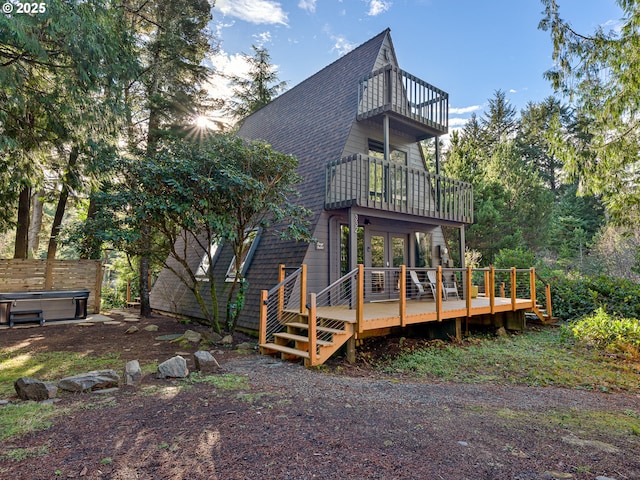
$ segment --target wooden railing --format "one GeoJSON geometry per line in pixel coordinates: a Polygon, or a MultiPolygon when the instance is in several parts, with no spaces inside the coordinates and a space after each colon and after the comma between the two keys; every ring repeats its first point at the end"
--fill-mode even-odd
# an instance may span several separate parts
{"type": "Polygon", "coordinates": [[[358,106],[357,119],[361,120],[389,112],[408,118],[439,133],[446,133],[448,129],[448,94],[424,81],[398,68],[388,65],[371,73],[360,80],[358,92],[358,106]]]}
{"type": "MultiPolygon", "coordinates": [[[[359,265],[358,267],[318,293],[314,295],[313,307],[346,306],[355,311],[356,332],[361,333],[369,328],[363,318],[366,290],[370,293],[373,276],[383,274],[388,287],[393,283],[395,293],[387,299],[398,301],[397,322],[396,326],[405,326],[407,322],[407,300],[415,297],[416,287],[410,278],[410,272],[415,271],[422,280],[427,283],[427,272],[431,271],[435,273],[436,282],[435,291],[440,293],[435,296],[435,320],[440,321],[461,316],[471,317],[479,314],[493,314],[500,311],[532,309],[536,306],[536,276],[535,269],[496,269],[492,267],[476,269],[470,268],[417,268],[402,266],[395,268],[375,268],[359,265]],[[464,306],[457,305],[454,309],[442,300],[443,284],[456,282],[458,297],[465,302],[464,306]],[[480,297],[486,299],[481,306],[472,304],[476,288],[480,297]],[[503,299],[509,299],[508,303],[503,299]]],[[[269,291],[263,291],[263,312],[261,312],[261,336],[264,322],[265,339],[271,332],[273,328],[280,328],[285,322],[284,316],[286,312],[305,312],[304,308],[309,306],[308,294],[298,289],[293,293],[293,286],[306,284],[306,269],[297,269],[295,274],[282,281],[269,291]]],[[[550,312],[550,295],[546,295],[547,308],[550,312]]]]}
{"type": "Polygon", "coordinates": [[[306,270],[304,263],[301,267],[294,269],[287,274],[287,268],[283,265],[279,265],[279,283],[269,291],[263,290],[261,294],[260,313],[259,344],[263,344],[271,340],[271,336],[275,333],[285,330],[287,322],[295,320],[299,314],[306,313],[306,283],[307,279],[306,270]]]}
{"type": "Polygon", "coordinates": [[[469,183],[445,177],[391,162],[361,154],[354,155],[330,162],[326,165],[325,190],[325,208],[330,209],[338,209],[354,206],[358,206],[464,223],[473,223],[473,186],[469,183]]]}

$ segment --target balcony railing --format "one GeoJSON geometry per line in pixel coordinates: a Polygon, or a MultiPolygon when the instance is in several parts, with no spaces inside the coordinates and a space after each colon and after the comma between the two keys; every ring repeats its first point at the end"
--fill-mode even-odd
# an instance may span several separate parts
{"type": "Polygon", "coordinates": [[[361,154],[357,154],[326,164],[325,198],[325,208],[329,210],[358,206],[408,214],[461,223],[473,223],[473,188],[471,184],[437,175],[391,162],[361,154]]]}
{"type": "Polygon", "coordinates": [[[424,81],[419,79],[396,67],[387,66],[373,72],[360,80],[358,94],[358,106],[357,119],[361,120],[389,112],[413,121],[428,128],[436,133],[446,133],[448,129],[448,94],[424,81]]]}

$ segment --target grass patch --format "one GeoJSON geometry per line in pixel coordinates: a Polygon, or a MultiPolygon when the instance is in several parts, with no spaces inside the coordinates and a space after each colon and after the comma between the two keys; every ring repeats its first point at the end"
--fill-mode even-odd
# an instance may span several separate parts
{"type": "Polygon", "coordinates": [[[222,390],[242,390],[249,389],[249,381],[247,377],[233,374],[211,375],[203,375],[199,372],[193,372],[184,381],[191,384],[206,383],[222,390]]]}
{"type": "Polygon", "coordinates": [[[43,430],[49,428],[52,424],[51,420],[64,411],[50,404],[44,404],[33,402],[22,402],[18,404],[10,404],[0,408],[0,440],[5,440],[14,437],[21,436],[27,433],[39,430],[43,430]]]}
{"type": "Polygon", "coordinates": [[[23,460],[27,458],[38,457],[48,454],[48,448],[45,444],[44,446],[21,448],[10,448],[1,454],[0,455],[0,460],[17,461],[23,460]]]}
{"type": "Polygon", "coordinates": [[[596,437],[603,435],[607,437],[622,437],[637,436],[640,429],[640,415],[630,411],[620,413],[589,410],[567,409],[562,411],[552,410],[543,412],[517,411],[509,409],[499,409],[495,416],[508,420],[511,424],[515,423],[521,426],[541,425],[541,427],[560,428],[578,431],[596,437]]]}
{"type": "Polygon", "coordinates": [[[19,377],[31,377],[46,381],[55,381],[65,377],[93,370],[112,368],[118,370],[122,368],[122,363],[119,353],[111,353],[100,356],[95,356],[70,352],[43,352],[33,353],[27,348],[15,351],[6,348],[0,350],[0,398],[16,393],[13,384],[19,377]]]}
{"type": "Polygon", "coordinates": [[[505,337],[473,337],[461,345],[441,343],[415,351],[404,353],[392,359],[386,359],[377,366],[387,373],[408,373],[435,379],[468,383],[494,382],[535,386],[556,386],[606,391],[611,390],[640,391],[639,364],[631,362],[624,362],[601,355],[591,349],[579,347],[561,337],[559,329],[543,328],[505,337]]]}

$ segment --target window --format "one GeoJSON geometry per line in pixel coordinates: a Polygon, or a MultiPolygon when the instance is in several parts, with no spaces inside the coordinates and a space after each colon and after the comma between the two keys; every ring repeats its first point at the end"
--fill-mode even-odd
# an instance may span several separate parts
{"type": "MultiPolygon", "coordinates": [[[[251,262],[252,257],[258,245],[261,229],[253,229],[244,241],[243,256],[240,267],[241,276],[244,277],[251,262]]],[[[228,268],[225,281],[228,282],[233,282],[236,276],[236,258],[234,255],[228,268]]]]}
{"type": "Polygon", "coordinates": [[[211,265],[210,258],[214,264],[218,254],[219,248],[219,244],[216,240],[210,245],[209,252],[204,254],[201,261],[195,274],[196,279],[200,281],[208,281],[208,275],[211,265]]]}
{"type": "MultiPolygon", "coordinates": [[[[395,204],[406,204],[407,198],[407,173],[405,167],[407,164],[407,153],[390,146],[390,163],[384,163],[377,160],[370,164],[369,171],[369,188],[371,199],[377,202],[392,202],[395,204]]],[[[377,159],[384,160],[384,143],[370,139],[368,141],[368,156],[377,159]]]]}

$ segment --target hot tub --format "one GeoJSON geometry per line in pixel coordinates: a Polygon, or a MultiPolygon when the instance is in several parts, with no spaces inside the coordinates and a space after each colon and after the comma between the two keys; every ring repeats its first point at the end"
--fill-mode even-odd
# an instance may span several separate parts
{"type": "Polygon", "coordinates": [[[89,295],[89,290],[46,290],[44,291],[12,292],[0,292],[0,324],[11,324],[15,322],[39,321],[42,325],[46,321],[84,319],[87,315],[87,303],[89,295]]]}

